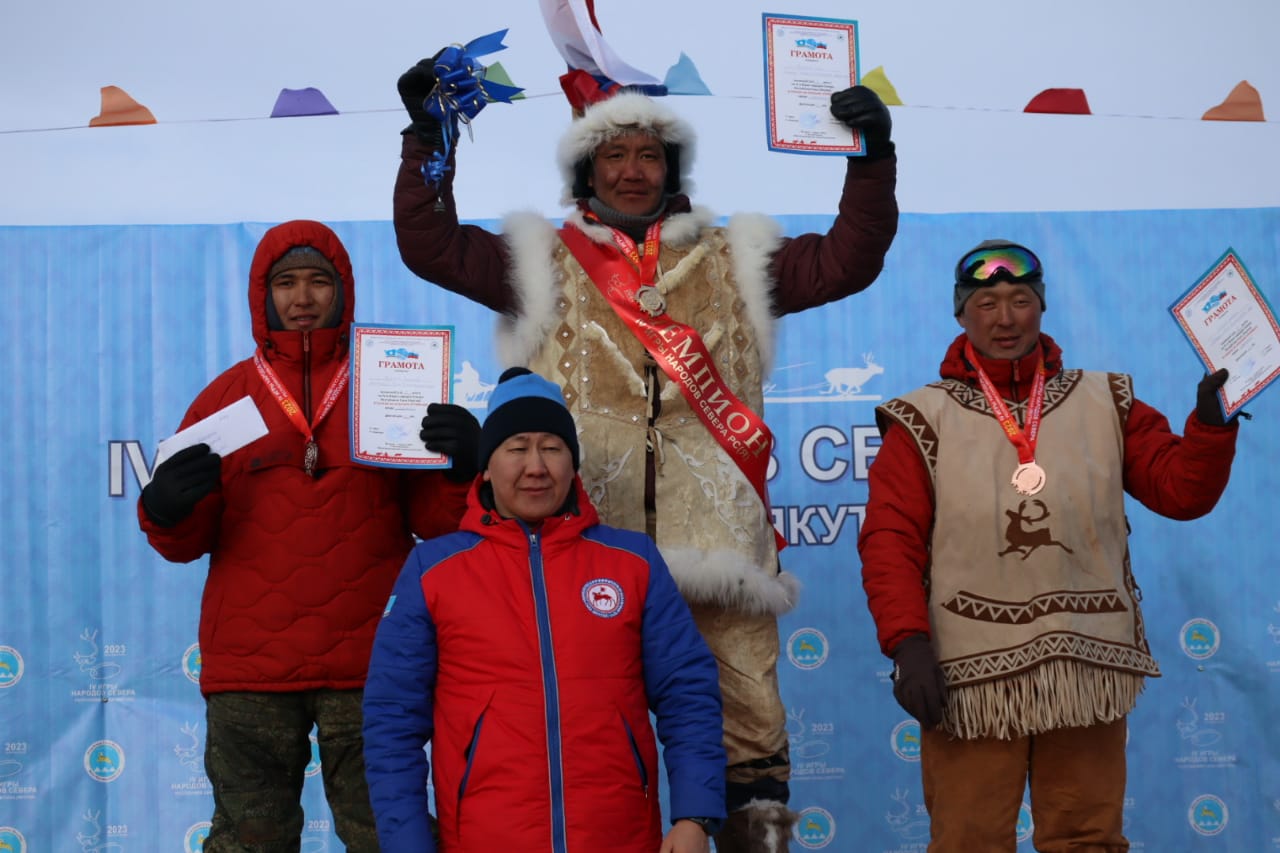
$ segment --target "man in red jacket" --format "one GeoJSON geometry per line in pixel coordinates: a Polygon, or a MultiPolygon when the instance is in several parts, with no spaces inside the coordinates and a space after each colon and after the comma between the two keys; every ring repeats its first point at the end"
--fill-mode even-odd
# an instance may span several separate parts
{"type": "Polygon", "coordinates": [[[930,853],[1014,850],[1016,817],[1029,779],[1036,850],[1128,851],[1122,832],[1126,720],[1146,677],[1160,674],[1147,642],[1127,546],[1126,492],[1157,513],[1175,519],[1192,519],[1210,512],[1228,483],[1238,424],[1226,423],[1215,393],[1227,380],[1225,369],[1200,380],[1195,411],[1187,418],[1183,438],[1173,433],[1163,415],[1134,397],[1128,375],[1063,369],[1061,349],[1040,330],[1046,290],[1040,260],[1024,246],[993,239],[970,250],[957,264],[953,308],[964,332],[949,346],[938,381],[876,409],[883,442],[869,475],[869,501],[859,541],[864,584],[882,651],[894,659],[894,698],[920,723],[923,788],[931,823],[930,853]]]}
{"type": "Polygon", "coordinates": [[[247,396],[254,400],[269,433],[223,459],[202,443],[181,451],[159,465],[139,499],[139,521],[152,546],[169,561],[187,562],[211,555],[200,615],[201,689],[207,705],[206,771],[213,786],[215,809],[205,851],[297,851],[303,823],[300,795],[311,752],[309,734],[316,726],[325,790],[339,836],[350,851],[378,851],[363,764],[361,703],[368,659],[383,604],[416,535],[427,538],[455,530],[465,507],[466,487],[474,475],[480,425],[461,407],[432,405],[434,449],[455,456],[451,472],[407,471],[358,465],[349,458],[348,339],[356,299],[351,263],[339,237],[319,222],[298,220],[267,230],[254,254],[249,277],[249,305],[257,352],[220,375],[193,402],[180,424],[184,428],[247,396]]]}

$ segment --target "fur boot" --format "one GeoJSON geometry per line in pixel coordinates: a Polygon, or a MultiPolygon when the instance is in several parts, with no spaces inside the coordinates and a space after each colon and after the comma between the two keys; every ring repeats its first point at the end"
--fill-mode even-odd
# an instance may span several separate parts
{"type": "Polygon", "coordinates": [[[716,853],[787,853],[791,830],[799,816],[784,804],[775,800],[753,800],[744,807],[730,814],[721,830],[715,837],[716,853]]]}

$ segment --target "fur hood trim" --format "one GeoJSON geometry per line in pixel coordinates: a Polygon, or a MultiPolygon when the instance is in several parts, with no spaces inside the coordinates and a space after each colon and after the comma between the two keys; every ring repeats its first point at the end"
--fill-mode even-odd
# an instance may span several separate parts
{"type": "Polygon", "coordinates": [[[691,126],[665,106],[644,95],[632,92],[624,92],[588,107],[583,116],[572,123],[560,140],[557,152],[557,162],[563,181],[561,203],[568,206],[574,203],[573,189],[577,164],[590,158],[601,144],[619,136],[638,131],[653,134],[665,144],[679,149],[680,192],[689,195],[692,191],[690,175],[695,153],[695,135],[691,126]]]}

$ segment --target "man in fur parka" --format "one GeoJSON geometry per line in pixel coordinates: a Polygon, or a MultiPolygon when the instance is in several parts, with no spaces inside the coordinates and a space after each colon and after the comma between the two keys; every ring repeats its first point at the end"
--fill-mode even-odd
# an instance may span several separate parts
{"type": "Polygon", "coordinates": [[[740,213],[719,227],[710,212],[689,202],[695,136],[687,122],[647,96],[625,91],[593,105],[573,121],[558,146],[564,204],[573,206],[561,229],[534,213],[510,215],[501,235],[458,222],[453,191],[455,148],[443,144],[441,126],[422,106],[436,84],[433,62],[426,59],[400,77],[399,91],[413,122],[403,132],[402,163],[395,188],[394,221],[400,252],[408,268],[421,277],[500,312],[498,346],[502,364],[526,366],[560,384],[582,435],[581,481],[607,524],[646,532],[656,540],[719,665],[724,708],[728,819],[723,827],[708,826],[721,853],[786,850],[794,815],[788,808],[790,766],[785,714],[777,683],[778,616],[796,605],[799,583],[782,569],[763,487],[771,442],[761,416],[777,318],[843,298],[868,287],[878,275],[897,228],[896,164],[889,111],[875,93],[861,85],[832,95],[831,113],[865,135],[866,157],[848,157],[837,217],[827,233],[786,238],[771,217],[740,213]],[[424,180],[423,165],[437,155],[447,160],[438,184],[424,180]]]}

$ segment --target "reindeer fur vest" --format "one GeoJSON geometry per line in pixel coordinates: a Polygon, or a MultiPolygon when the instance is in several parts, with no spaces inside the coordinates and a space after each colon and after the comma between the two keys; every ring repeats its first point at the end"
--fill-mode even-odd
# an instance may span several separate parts
{"type": "MultiPolygon", "coordinates": [[[[978,388],[954,379],[942,380],[886,404],[877,411],[902,425],[913,438],[931,476],[935,502],[935,521],[930,543],[929,604],[933,641],[949,687],[943,729],[961,738],[1009,738],[1115,720],[1132,710],[1145,676],[1160,675],[1148,645],[1129,559],[1123,487],[1123,425],[1133,400],[1129,376],[1071,370],[1049,378],[1035,457],[1048,478],[1042,491],[1031,497],[1018,494],[1009,482],[1019,459],[978,388]]],[[[1024,402],[1011,407],[1020,424],[1026,415],[1024,402]]]]}
{"type": "MultiPolygon", "coordinates": [[[[518,313],[499,322],[498,347],[504,366],[525,365],[561,385],[580,432],[582,451],[580,477],[606,525],[646,531],[646,446],[654,447],[655,539],[686,599],[755,614],[783,613],[795,605],[799,582],[780,570],[770,517],[749,482],[692,410],[677,385],[663,373],[560,240],[551,224],[535,214],[509,216],[503,228],[512,252],[518,313]],[[660,406],[650,429],[646,378],[655,369],[660,406]]],[[[737,215],[724,227],[714,227],[708,211],[695,207],[691,212],[672,215],[663,221],[657,286],[665,298],[669,316],[698,330],[726,384],[759,416],[763,413],[762,383],[772,356],[774,321],[770,308],[769,262],[782,240],[775,221],[759,215],[737,215]]],[[[576,210],[567,218],[595,241],[612,246],[610,229],[586,222],[576,210]]]]}

